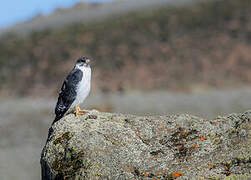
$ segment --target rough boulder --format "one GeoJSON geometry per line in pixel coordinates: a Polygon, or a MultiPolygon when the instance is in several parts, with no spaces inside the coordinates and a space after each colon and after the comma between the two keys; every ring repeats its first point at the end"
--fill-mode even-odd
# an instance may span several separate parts
{"type": "Polygon", "coordinates": [[[239,114],[232,114],[210,120],[190,115],[141,116],[122,114],[106,113],[93,110],[81,116],[77,116],[70,114],[54,124],[50,129],[49,135],[46,144],[43,149],[41,156],[42,180],[61,179],[149,179],[239,179],[251,179],[251,125],[250,121],[251,115],[251,111],[239,114]]]}

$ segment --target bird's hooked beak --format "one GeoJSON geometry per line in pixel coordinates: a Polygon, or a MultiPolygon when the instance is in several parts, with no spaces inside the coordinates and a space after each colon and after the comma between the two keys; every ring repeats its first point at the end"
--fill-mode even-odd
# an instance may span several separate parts
{"type": "Polygon", "coordinates": [[[90,59],[86,59],[86,63],[89,64],[90,64],[91,60],[90,59]]]}

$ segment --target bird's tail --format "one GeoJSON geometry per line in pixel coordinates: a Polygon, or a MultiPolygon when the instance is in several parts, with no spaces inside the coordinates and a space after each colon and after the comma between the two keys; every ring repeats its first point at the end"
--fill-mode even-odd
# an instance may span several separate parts
{"type": "Polygon", "coordinates": [[[52,124],[53,126],[54,123],[58,121],[62,118],[64,114],[60,114],[56,115],[56,116],[52,124]]]}

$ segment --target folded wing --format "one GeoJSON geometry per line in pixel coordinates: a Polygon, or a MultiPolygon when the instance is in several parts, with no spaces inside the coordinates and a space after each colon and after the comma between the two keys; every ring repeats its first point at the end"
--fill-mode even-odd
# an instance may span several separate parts
{"type": "Polygon", "coordinates": [[[52,123],[54,123],[62,118],[67,111],[69,109],[76,98],[77,94],[77,88],[78,84],[81,80],[83,76],[83,74],[81,70],[77,69],[73,69],[70,73],[65,79],[60,91],[57,103],[55,108],[55,112],[56,116],[54,122],[52,123]]]}

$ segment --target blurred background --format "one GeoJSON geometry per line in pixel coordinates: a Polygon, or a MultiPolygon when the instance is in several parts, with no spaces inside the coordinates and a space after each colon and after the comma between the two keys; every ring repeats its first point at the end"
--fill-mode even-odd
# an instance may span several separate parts
{"type": "Polygon", "coordinates": [[[86,1],[74,0],[28,0],[24,1],[10,0],[1,3],[0,12],[0,156],[0,180],[29,180],[40,179],[40,154],[47,137],[48,129],[54,118],[54,109],[58,93],[64,79],[70,71],[79,56],[89,56],[93,61],[92,68],[93,72],[91,93],[82,107],[88,109],[97,109],[101,111],[130,113],[142,115],[161,114],[188,113],[201,116],[206,119],[233,112],[242,112],[251,108],[251,0],[112,0],[90,0],[86,1]]]}

